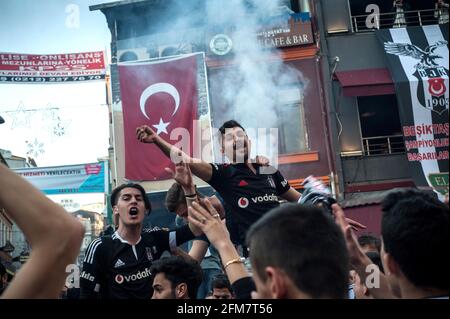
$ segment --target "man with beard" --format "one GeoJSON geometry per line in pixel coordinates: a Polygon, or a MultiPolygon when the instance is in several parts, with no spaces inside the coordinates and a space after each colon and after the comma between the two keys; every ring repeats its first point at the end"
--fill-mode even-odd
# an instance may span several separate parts
{"type": "MultiPolygon", "coordinates": [[[[168,157],[173,160],[188,163],[192,173],[212,186],[220,195],[228,207],[226,219],[233,221],[238,233],[237,238],[231,238],[235,244],[243,244],[249,227],[268,211],[279,206],[278,196],[290,202],[298,202],[302,195],[290,186],[288,182],[276,168],[257,163],[249,158],[251,143],[244,128],[237,121],[231,120],[224,123],[219,129],[221,140],[221,153],[228,158],[231,164],[224,164],[208,163],[201,160],[192,158],[174,146],[166,142],[160,137],[148,126],[144,125],[137,128],[136,133],[137,139],[143,143],[154,143],[168,157]]],[[[350,221],[355,227],[362,227],[362,225],[350,221]]]]}
{"type": "Polygon", "coordinates": [[[192,259],[185,259],[179,256],[173,256],[168,258],[164,258],[157,261],[152,265],[151,270],[153,278],[153,288],[154,290],[152,299],[197,299],[197,292],[202,280],[202,270],[198,262],[192,259]]]}

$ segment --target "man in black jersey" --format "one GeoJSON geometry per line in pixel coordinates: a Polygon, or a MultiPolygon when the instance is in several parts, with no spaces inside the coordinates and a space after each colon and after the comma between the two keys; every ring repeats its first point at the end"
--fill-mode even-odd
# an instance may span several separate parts
{"type": "Polygon", "coordinates": [[[244,129],[237,121],[227,121],[219,130],[221,134],[221,152],[230,160],[231,164],[213,164],[190,158],[175,147],[166,142],[160,137],[148,126],[137,127],[137,138],[142,142],[156,144],[168,157],[172,154],[182,154],[184,162],[188,163],[193,174],[202,179],[216,189],[229,207],[233,220],[237,225],[240,239],[243,241],[247,229],[267,211],[279,205],[278,196],[290,201],[297,202],[302,195],[290,186],[288,182],[277,169],[273,169],[271,174],[266,174],[261,170],[267,170],[266,166],[254,163],[249,159],[250,149],[250,142],[244,129]]]}
{"type": "Polygon", "coordinates": [[[152,262],[159,259],[164,251],[169,251],[173,248],[202,234],[200,230],[191,224],[184,226],[173,231],[158,230],[147,232],[142,232],[143,220],[146,213],[151,211],[151,206],[145,194],[145,190],[138,184],[131,183],[122,185],[113,190],[111,197],[111,203],[114,215],[118,216],[119,228],[110,236],[104,236],[92,241],[87,249],[80,278],[81,298],[133,298],[150,299],[152,295],[152,282],[150,269],[152,262]]]}
{"type": "MultiPolygon", "coordinates": [[[[249,158],[250,150],[250,141],[244,129],[238,122],[232,120],[224,123],[219,130],[221,134],[221,151],[229,160],[232,164],[221,164],[207,163],[198,159],[194,159],[162,139],[148,125],[141,126],[136,129],[136,135],[138,140],[144,143],[154,143],[169,157],[174,161],[179,161],[181,156],[184,163],[188,163],[192,173],[211,185],[220,195],[229,207],[230,218],[236,225],[239,235],[239,243],[244,243],[245,236],[250,226],[269,210],[279,205],[278,196],[290,202],[298,202],[301,197],[300,193],[290,186],[288,182],[279,171],[272,167],[259,164],[249,158]]],[[[362,227],[357,222],[355,227],[362,227]]]]}

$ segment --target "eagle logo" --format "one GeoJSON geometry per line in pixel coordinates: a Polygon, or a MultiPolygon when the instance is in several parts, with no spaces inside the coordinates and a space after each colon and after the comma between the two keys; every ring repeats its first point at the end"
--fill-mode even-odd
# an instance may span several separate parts
{"type": "Polygon", "coordinates": [[[437,59],[442,59],[443,57],[439,55],[435,54],[436,49],[442,46],[447,46],[448,42],[444,40],[437,42],[433,45],[428,46],[423,50],[417,46],[412,44],[400,43],[386,42],[384,45],[386,53],[402,56],[407,56],[412,57],[421,61],[415,66],[417,69],[421,69],[431,67],[435,67],[440,66],[434,61],[437,59]]]}
{"type": "Polygon", "coordinates": [[[418,79],[419,83],[417,87],[417,98],[422,106],[441,115],[449,108],[449,100],[446,94],[448,91],[448,84],[449,70],[442,65],[438,64],[436,60],[445,58],[435,52],[438,48],[449,45],[447,40],[436,41],[433,45],[427,46],[423,51],[418,45],[403,43],[385,42],[384,46],[386,53],[399,56],[404,56],[413,58],[419,61],[410,72],[418,79]]]}

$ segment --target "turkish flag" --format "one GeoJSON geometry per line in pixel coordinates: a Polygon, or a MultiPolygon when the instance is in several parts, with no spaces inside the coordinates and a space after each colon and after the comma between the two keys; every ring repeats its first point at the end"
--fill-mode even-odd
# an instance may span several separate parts
{"type": "Polygon", "coordinates": [[[179,140],[170,140],[171,131],[177,128],[186,128],[189,132],[189,149],[182,149],[192,157],[193,125],[193,120],[197,118],[197,57],[191,56],[147,63],[118,64],[124,123],[125,153],[125,178],[132,180],[162,180],[172,178],[169,174],[165,172],[164,167],[174,168],[173,164],[156,145],[139,142],[136,137],[136,127],[143,125],[148,125],[161,137],[172,145],[178,142],[181,137],[175,136],[179,140]]]}

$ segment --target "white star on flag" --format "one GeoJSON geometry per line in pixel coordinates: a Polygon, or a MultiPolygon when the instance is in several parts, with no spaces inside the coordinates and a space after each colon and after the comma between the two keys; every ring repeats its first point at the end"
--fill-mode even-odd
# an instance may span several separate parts
{"type": "Polygon", "coordinates": [[[159,135],[163,132],[167,134],[168,134],[167,130],[167,126],[171,123],[169,122],[164,122],[161,117],[160,120],[158,124],[157,125],[153,125],[153,127],[157,129],[157,130],[156,134],[159,135]]]}

